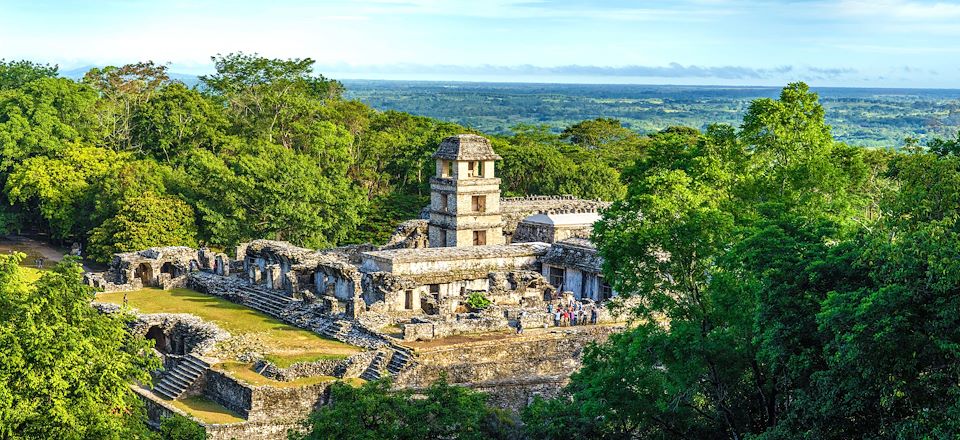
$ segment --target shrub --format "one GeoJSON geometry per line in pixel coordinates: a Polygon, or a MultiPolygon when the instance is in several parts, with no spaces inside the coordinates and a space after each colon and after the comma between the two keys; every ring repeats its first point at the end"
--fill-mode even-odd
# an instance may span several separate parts
{"type": "Polygon", "coordinates": [[[175,414],[171,417],[163,418],[160,427],[160,435],[163,440],[205,440],[207,437],[205,428],[194,421],[180,415],[175,414]]]}
{"type": "Polygon", "coordinates": [[[492,301],[487,298],[483,293],[479,292],[475,292],[470,295],[465,303],[467,307],[474,311],[478,311],[486,308],[491,305],[492,301]]]}

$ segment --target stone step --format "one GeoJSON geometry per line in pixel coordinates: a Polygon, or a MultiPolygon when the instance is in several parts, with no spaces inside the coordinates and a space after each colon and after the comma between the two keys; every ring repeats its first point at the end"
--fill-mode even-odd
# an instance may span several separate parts
{"type": "Polygon", "coordinates": [[[254,301],[263,303],[280,308],[284,308],[289,302],[285,302],[264,296],[260,296],[255,294],[251,294],[246,297],[246,301],[254,301]]]}
{"type": "Polygon", "coordinates": [[[168,380],[160,380],[157,384],[155,388],[158,388],[170,395],[174,398],[178,397],[186,388],[186,387],[168,380]]]}
{"type": "Polygon", "coordinates": [[[158,382],[158,385],[161,384],[167,388],[175,392],[175,395],[179,396],[189,385],[181,380],[183,379],[174,379],[171,375],[167,375],[158,382]]]}
{"type": "Polygon", "coordinates": [[[201,375],[209,368],[208,366],[197,364],[187,361],[183,361],[177,367],[183,369],[185,373],[189,373],[191,375],[195,375],[199,377],[201,375]]]}
{"type": "Polygon", "coordinates": [[[177,399],[209,369],[209,364],[203,360],[193,355],[185,357],[175,368],[168,371],[154,386],[154,391],[163,396],[172,399],[177,399]]]}
{"type": "Polygon", "coordinates": [[[173,391],[168,389],[159,383],[154,386],[153,391],[163,397],[170,399],[176,399],[175,395],[177,394],[173,391]]]}
{"type": "Polygon", "coordinates": [[[264,289],[247,287],[241,290],[255,296],[268,298],[276,301],[285,303],[289,302],[296,301],[296,300],[287,296],[280,292],[269,289],[264,289]]]}
{"type": "Polygon", "coordinates": [[[199,377],[199,375],[192,377],[188,376],[180,371],[175,369],[168,372],[166,376],[161,380],[163,381],[165,380],[169,382],[178,386],[189,387],[190,384],[199,377]]]}

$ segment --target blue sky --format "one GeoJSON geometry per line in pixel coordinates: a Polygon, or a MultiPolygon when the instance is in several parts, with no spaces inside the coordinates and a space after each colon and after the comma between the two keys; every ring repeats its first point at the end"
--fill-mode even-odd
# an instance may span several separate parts
{"type": "Polygon", "coordinates": [[[170,63],[172,71],[195,74],[211,71],[210,55],[237,51],[256,52],[269,57],[312,57],[319,72],[337,78],[676,84],[777,85],[800,79],[817,86],[898,87],[960,87],[960,2],[909,0],[774,1],[720,0],[630,1],[529,0],[372,0],[350,1],[268,0],[198,1],[136,1],[0,0],[0,58],[42,61],[60,64],[62,71],[89,65],[120,64],[142,60],[170,63]]]}

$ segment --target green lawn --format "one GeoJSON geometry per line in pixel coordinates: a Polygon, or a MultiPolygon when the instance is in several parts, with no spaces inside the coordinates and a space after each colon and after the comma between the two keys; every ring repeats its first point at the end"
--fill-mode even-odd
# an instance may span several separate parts
{"type": "MultiPolygon", "coordinates": [[[[138,309],[143,313],[189,313],[215,323],[235,336],[246,334],[252,334],[268,348],[264,354],[287,365],[300,361],[327,358],[342,358],[361,351],[360,349],[284,323],[260,312],[224,299],[187,289],[175,289],[168,291],[157,289],[146,289],[127,293],[130,307],[138,309]]],[[[97,301],[122,304],[124,292],[98,293],[97,301]]]]}
{"type": "Polygon", "coordinates": [[[243,422],[246,421],[236,413],[223,406],[218,403],[203,396],[192,396],[180,400],[168,401],[178,408],[207,423],[218,424],[223,424],[243,422]]]}

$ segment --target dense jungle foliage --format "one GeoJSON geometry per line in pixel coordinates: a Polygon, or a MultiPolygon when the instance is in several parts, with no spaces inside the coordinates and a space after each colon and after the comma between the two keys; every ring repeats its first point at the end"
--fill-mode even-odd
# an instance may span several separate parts
{"type": "MultiPolygon", "coordinates": [[[[0,63],[0,183],[3,189],[0,230],[47,233],[56,241],[84,243],[91,258],[104,262],[112,253],[159,245],[204,243],[225,248],[253,238],[274,238],[313,248],[355,242],[384,242],[399,221],[416,217],[428,200],[429,177],[433,174],[432,154],[442,137],[470,131],[457,125],[393,111],[379,112],[357,101],[344,100],[341,83],[312,73],[312,59],[267,59],[246,53],[213,57],[217,71],[192,88],[169,78],[166,66],[146,62],[117,67],[92,68],[80,81],[59,77],[54,66],[15,61],[0,63]]],[[[585,197],[612,199],[624,192],[618,171],[641,151],[642,138],[616,124],[591,127],[589,121],[571,131],[599,131],[599,143],[564,139],[539,127],[519,127],[516,136],[494,138],[497,151],[506,158],[501,169],[507,195],[571,193],[585,197]]]]}

